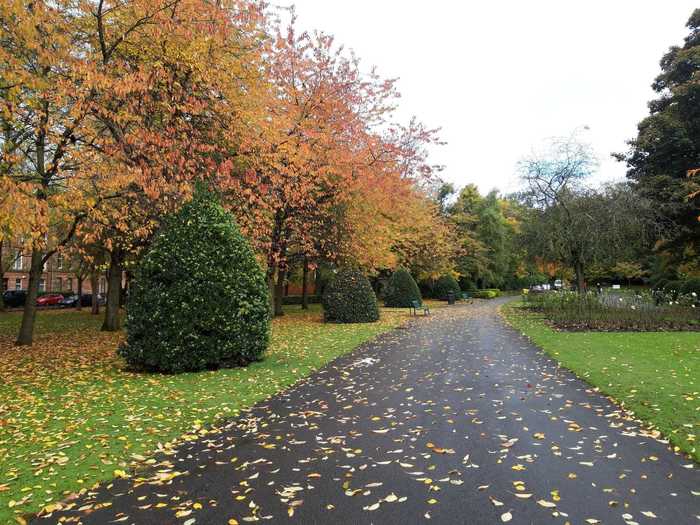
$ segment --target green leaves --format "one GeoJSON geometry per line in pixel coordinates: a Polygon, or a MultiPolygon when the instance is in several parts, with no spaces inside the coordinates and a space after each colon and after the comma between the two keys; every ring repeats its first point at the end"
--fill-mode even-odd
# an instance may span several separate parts
{"type": "Polygon", "coordinates": [[[420,301],[422,300],[419,288],[410,273],[404,268],[398,268],[392,275],[389,281],[384,300],[386,307],[398,307],[407,308],[411,307],[412,301],[420,301]]]}
{"type": "Polygon", "coordinates": [[[247,364],[260,358],[267,347],[269,336],[269,313],[268,292],[264,276],[247,241],[242,236],[233,220],[212,195],[200,189],[191,201],[169,219],[138,267],[129,298],[126,342],[120,349],[120,353],[131,365],[148,370],[170,372],[194,371],[247,364]]]}
{"type": "Polygon", "coordinates": [[[374,322],[379,319],[379,310],[376,297],[370,283],[361,271],[348,268],[339,270],[334,279],[329,284],[324,292],[323,303],[326,321],[342,323],[361,323],[374,322]]]}

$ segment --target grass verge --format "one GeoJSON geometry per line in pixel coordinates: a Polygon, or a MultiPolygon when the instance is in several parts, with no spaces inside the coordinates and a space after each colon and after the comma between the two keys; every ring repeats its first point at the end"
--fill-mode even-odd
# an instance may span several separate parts
{"type": "Polygon", "coordinates": [[[572,332],[554,330],[545,323],[542,316],[530,312],[517,302],[503,306],[501,311],[508,322],[527,336],[548,354],[577,375],[613,398],[628,411],[670,439],[675,448],[700,461],[700,452],[695,442],[700,428],[700,334],[696,332],[572,332]]]}
{"type": "Polygon", "coordinates": [[[244,368],[175,375],[142,374],[126,372],[115,350],[124,334],[99,332],[101,319],[86,312],[64,311],[45,311],[38,314],[35,345],[30,348],[12,346],[20,320],[20,313],[0,314],[0,524],[34,512],[77,491],[113,477],[140,462],[163,443],[202,432],[204,426],[237,414],[239,410],[282,390],[339,356],[382,333],[395,328],[408,318],[408,309],[384,309],[378,323],[345,325],[322,323],[320,307],[314,304],[310,311],[304,312],[297,306],[285,307],[287,316],[273,320],[271,345],[264,360],[244,368]]]}

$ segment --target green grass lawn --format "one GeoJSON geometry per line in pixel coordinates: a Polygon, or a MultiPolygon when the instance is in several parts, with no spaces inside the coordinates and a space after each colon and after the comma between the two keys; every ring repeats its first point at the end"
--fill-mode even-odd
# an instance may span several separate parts
{"type": "Polygon", "coordinates": [[[383,309],[379,323],[346,325],[322,323],[318,304],[307,313],[298,306],[288,307],[286,316],[273,321],[271,345],[264,360],[244,368],[176,375],[141,374],[126,372],[115,351],[123,334],[98,332],[102,319],[87,312],[45,311],[38,314],[35,344],[32,348],[12,346],[21,319],[19,313],[0,313],[0,523],[37,511],[48,504],[138,465],[161,444],[206,432],[208,426],[289,386],[331,360],[383,332],[393,329],[408,318],[408,309],[383,309]]]}
{"type": "Polygon", "coordinates": [[[700,430],[700,332],[575,332],[555,331],[544,323],[542,317],[522,309],[519,302],[502,307],[502,312],[508,321],[564,366],[614,399],[625,408],[667,437],[675,447],[700,461],[700,452],[697,445],[697,436],[700,430]]]}

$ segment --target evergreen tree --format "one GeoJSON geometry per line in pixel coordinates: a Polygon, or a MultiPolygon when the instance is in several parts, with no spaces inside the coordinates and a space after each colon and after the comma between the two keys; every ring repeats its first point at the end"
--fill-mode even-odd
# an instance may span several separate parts
{"type": "Polygon", "coordinates": [[[127,339],[120,352],[127,362],[138,368],[154,371],[172,372],[193,371],[243,365],[260,358],[268,345],[270,313],[268,290],[264,276],[247,241],[241,234],[232,218],[212,195],[199,189],[193,199],[165,221],[165,226],[141,261],[131,285],[127,308],[127,339]]]}
{"type": "Polygon", "coordinates": [[[384,301],[386,307],[410,307],[413,301],[421,301],[421,295],[417,284],[409,272],[404,268],[398,268],[392,275],[389,281],[384,301]]]}

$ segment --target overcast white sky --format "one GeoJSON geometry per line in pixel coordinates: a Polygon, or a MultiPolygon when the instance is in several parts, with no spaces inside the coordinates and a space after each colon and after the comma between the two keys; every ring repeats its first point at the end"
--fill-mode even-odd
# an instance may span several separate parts
{"type": "Polygon", "coordinates": [[[580,137],[592,144],[601,162],[598,179],[624,178],[625,166],[611,159],[609,153],[626,149],[625,141],[635,136],[637,122],[647,114],[646,102],[655,95],[649,86],[659,71],[659,60],[670,45],[680,44],[687,33],[685,25],[697,3],[689,0],[589,0],[581,3],[556,0],[505,1],[415,0],[299,0],[279,3],[287,5],[295,4],[301,28],[323,30],[336,36],[337,42],[355,50],[367,68],[375,64],[384,77],[400,77],[402,119],[415,115],[430,126],[442,127],[442,138],[449,143],[434,152],[434,161],[447,165],[442,177],[460,186],[475,182],[483,193],[495,188],[508,192],[517,188],[516,162],[548,137],[569,135],[576,127],[590,126],[580,137]]]}

